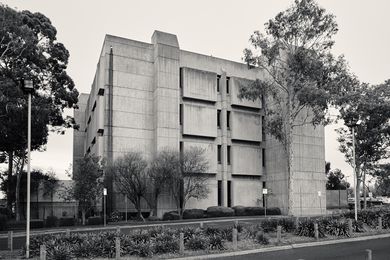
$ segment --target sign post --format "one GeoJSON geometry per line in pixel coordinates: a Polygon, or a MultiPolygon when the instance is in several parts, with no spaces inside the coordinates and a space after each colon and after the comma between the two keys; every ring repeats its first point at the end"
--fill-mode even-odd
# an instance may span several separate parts
{"type": "Polygon", "coordinates": [[[104,202],[103,200],[104,208],[104,213],[103,211],[104,217],[104,226],[106,226],[106,203],[107,189],[105,188],[103,188],[104,202]]]}
{"type": "Polygon", "coordinates": [[[263,188],[262,191],[263,196],[264,194],[264,198],[265,214],[265,218],[267,214],[267,200],[268,190],[267,188],[263,188]]]}
{"type": "Polygon", "coordinates": [[[322,196],[321,191],[318,191],[319,202],[320,208],[320,213],[322,214],[321,200],[321,194],[322,196]]]}

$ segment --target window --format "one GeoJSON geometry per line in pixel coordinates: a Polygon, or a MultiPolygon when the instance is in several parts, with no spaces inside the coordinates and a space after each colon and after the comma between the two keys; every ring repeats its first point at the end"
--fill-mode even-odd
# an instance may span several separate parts
{"type": "Polygon", "coordinates": [[[182,88],[183,88],[183,70],[184,69],[180,68],[179,75],[179,87],[182,88]]]}
{"type": "Polygon", "coordinates": [[[91,117],[90,115],[87,123],[88,125],[91,121],[91,117]]]}
{"type": "Polygon", "coordinates": [[[220,116],[221,114],[221,110],[217,110],[217,127],[220,128],[221,126],[220,116]]]}
{"type": "Polygon", "coordinates": [[[227,164],[230,165],[231,163],[231,146],[227,146],[227,164]]]}
{"type": "Polygon", "coordinates": [[[104,132],[104,129],[99,129],[97,130],[98,136],[103,136],[104,132]]]}
{"type": "Polygon", "coordinates": [[[94,137],[91,143],[92,143],[93,146],[96,142],[96,137],[94,137]]]}
{"type": "Polygon", "coordinates": [[[96,106],[96,102],[95,100],[92,110],[92,112],[95,110],[96,106]]]}
{"type": "Polygon", "coordinates": [[[99,88],[98,93],[99,96],[104,96],[104,88],[99,88]]]}
{"type": "Polygon", "coordinates": [[[179,150],[181,154],[183,151],[183,142],[180,142],[179,145],[179,150]]]}
{"type": "Polygon", "coordinates": [[[230,111],[227,111],[227,128],[230,128],[230,111]]]}
{"type": "Polygon", "coordinates": [[[183,106],[181,103],[179,106],[179,124],[182,125],[183,123],[183,106]]]}
{"type": "Polygon", "coordinates": [[[217,92],[220,92],[220,80],[221,76],[219,75],[217,75],[217,92]]]}
{"type": "Polygon", "coordinates": [[[265,150],[263,147],[262,152],[262,166],[265,167],[265,150]]]}
{"type": "Polygon", "coordinates": [[[221,152],[222,148],[221,145],[218,145],[217,150],[217,156],[218,164],[221,164],[222,150],[221,152]]]}
{"type": "MultiPolygon", "coordinates": [[[[262,193],[263,199],[263,207],[266,207],[265,203],[266,205],[265,196],[267,195],[263,194],[262,193]]],[[[266,187],[266,182],[263,181],[263,189],[267,188],[266,187]]]]}
{"type": "Polygon", "coordinates": [[[219,206],[223,205],[222,204],[222,181],[220,180],[218,180],[218,186],[217,190],[218,189],[217,193],[218,199],[217,197],[218,205],[219,206]]]}
{"type": "Polygon", "coordinates": [[[231,197],[232,193],[232,187],[231,182],[229,179],[227,182],[227,206],[230,207],[232,206],[232,197],[231,199],[232,195],[231,197]]]}
{"type": "Polygon", "coordinates": [[[229,85],[230,77],[226,77],[226,93],[229,94],[229,88],[230,86],[229,85]]]}

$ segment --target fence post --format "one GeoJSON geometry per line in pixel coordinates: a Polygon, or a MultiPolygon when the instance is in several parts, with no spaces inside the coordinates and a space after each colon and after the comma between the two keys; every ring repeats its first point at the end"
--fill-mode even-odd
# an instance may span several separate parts
{"type": "Polygon", "coordinates": [[[348,219],[348,225],[349,235],[352,236],[353,232],[353,228],[352,219],[348,219]]]}
{"type": "Polygon", "coordinates": [[[277,227],[277,244],[280,244],[281,242],[281,232],[282,228],[279,224],[277,227]]]}
{"type": "Polygon", "coordinates": [[[368,249],[366,249],[366,254],[367,252],[366,259],[367,260],[372,260],[372,250],[368,249]]]}
{"type": "Polygon", "coordinates": [[[117,236],[119,236],[121,232],[121,229],[118,225],[116,228],[116,232],[117,236]]]}
{"type": "Polygon", "coordinates": [[[319,238],[318,223],[314,223],[314,231],[315,239],[318,240],[319,238]]]}
{"type": "Polygon", "coordinates": [[[120,237],[117,236],[115,240],[115,248],[116,258],[117,260],[120,259],[120,237]]]}
{"type": "Polygon", "coordinates": [[[233,228],[232,237],[233,246],[233,250],[237,250],[238,246],[237,241],[237,229],[235,228],[233,228]]]}
{"type": "Polygon", "coordinates": [[[295,228],[297,229],[299,226],[299,217],[296,217],[295,220],[295,228]]]}
{"type": "Polygon", "coordinates": [[[200,228],[203,229],[204,227],[204,223],[202,222],[200,222],[200,228]]]}
{"type": "Polygon", "coordinates": [[[180,254],[184,254],[184,233],[180,233],[180,242],[179,246],[180,244],[179,250],[180,254]]]}
{"type": "Polygon", "coordinates": [[[381,231],[383,227],[382,222],[382,217],[378,217],[378,229],[381,231]]]}
{"type": "Polygon", "coordinates": [[[13,251],[13,231],[8,231],[8,249],[11,251],[13,251]]]}
{"type": "Polygon", "coordinates": [[[69,237],[70,235],[70,229],[66,229],[66,236],[69,237]]]}
{"type": "Polygon", "coordinates": [[[239,227],[238,226],[239,221],[237,220],[235,220],[235,228],[239,227]]]}
{"type": "Polygon", "coordinates": [[[40,260],[46,260],[46,246],[44,245],[40,245],[40,260]]]}

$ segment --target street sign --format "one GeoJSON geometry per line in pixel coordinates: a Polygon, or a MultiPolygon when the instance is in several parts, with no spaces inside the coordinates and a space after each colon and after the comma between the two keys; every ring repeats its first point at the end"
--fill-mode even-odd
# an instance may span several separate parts
{"type": "Polygon", "coordinates": [[[103,195],[106,196],[107,194],[107,189],[105,187],[103,190],[103,195]]]}
{"type": "Polygon", "coordinates": [[[373,196],[372,192],[369,192],[368,195],[371,199],[373,196]]]}
{"type": "Polygon", "coordinates": [[[266,195],[267,193],[268,195],[268,189],[264,188],[262,189],[262,193],[266,195]]]}
{"type": "Polygon", "coordinates": [[[321,191],[318,191],[318,196],[321,197],[321,191]]]}

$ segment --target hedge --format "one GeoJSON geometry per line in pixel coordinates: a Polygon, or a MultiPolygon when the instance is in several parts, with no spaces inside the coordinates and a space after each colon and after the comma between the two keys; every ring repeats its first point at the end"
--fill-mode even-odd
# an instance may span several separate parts
{"type": "Polygon", "coordinates": [[[8,219],[6,215],[0,214],[0,231],[2,231],[6,229],[7,225],[7,221],[8,219]]]}
{"type": "Polygon", "coordinates": [[[197,219],[204,218],[204,210],[200,209],[186,209],[183,214],[183,219],[197,219]]]}
{"type": "Polygon", "coordinates": [[[55,216],[48,216],[45,221],[45,227],[54,227],[58,225],[58,218],[55,216]]]}
{"type": "Polygon", "coordinates": [[[102,225],[104,221],[102,217],[98,216],[91,216],[93,217],[89,217],[87,220],[87,224],[90,225],[102,225]]]}
{"type": "MultiPolygon", "coordinates": [[[[25,229],[26,227],[26,220],[19,221],[11,220],[7,222],[7,226],[8,230],[18,230],[25,229]]],[[[30,227],[31,229],[42,228],[44,227],[44,223],[43,220],[36,219],[32,219],[31,221],[30,219],[30,227]]]]}
{"type": "Polygon", "coordinates": [[[59,226],[74,226],[75,224],[75,219],[73,218],[60,218],[59,221],[59,226]]]}
{"type": "Polygon", "coordinates": [[[207,208],[207,217],[225,217],[234,216],[234,210],[231,208],[220,206],[213,206],[207,208]]]}
{"type": "Polygon", "coordinates": [[[180,218],[180,216],[177,211],[172,211],[164,213],[163,218],[163,220],[179,220],[180,218]]]}

